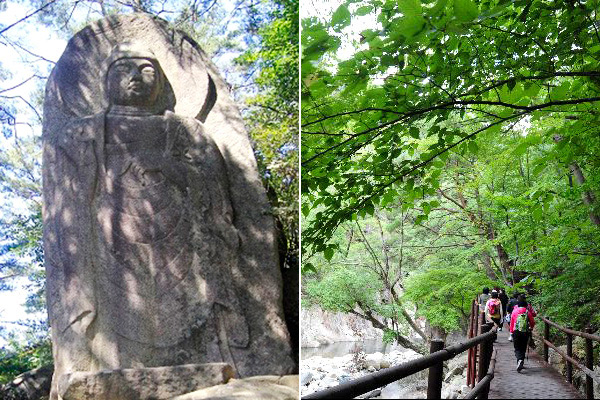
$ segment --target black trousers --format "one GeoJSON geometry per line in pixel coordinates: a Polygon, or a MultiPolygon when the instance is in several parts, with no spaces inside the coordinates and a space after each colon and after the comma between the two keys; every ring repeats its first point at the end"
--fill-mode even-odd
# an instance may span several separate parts
{"type": "Polygon", "coordinates": [[[528,333],[517,331],[513,331],[513,342],[515,354],[517,360],[525,359],[526,351],[529,339],[530,332],[528,333]]]}
{"type": "Polygon", "coordinates": [[[501,328],[502,326],[502,321],[501,323],[502,319],[500,318],[494,318],[490,317],[490,319],[499,327],[497,328],[501,328]]]}

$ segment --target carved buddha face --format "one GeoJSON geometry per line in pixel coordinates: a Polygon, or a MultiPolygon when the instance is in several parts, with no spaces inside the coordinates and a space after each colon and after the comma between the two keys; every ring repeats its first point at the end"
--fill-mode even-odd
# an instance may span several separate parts
{"type": "Polygon", "coordinates": [[[145,107],[152,107],[156,102],[160,93],[161,86],[160,81],[160,71],[154,60],[143,58],[130,57],[132,58],[121,58],[115,61],[110,65],[107,76],[107,83],[108,97],[111,105],[145,107]]]}

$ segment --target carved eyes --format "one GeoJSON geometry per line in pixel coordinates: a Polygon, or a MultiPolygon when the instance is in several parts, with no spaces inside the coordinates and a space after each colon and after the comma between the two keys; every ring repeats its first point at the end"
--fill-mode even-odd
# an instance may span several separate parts
{"type": "Polygon", "coordinates": [[[146,66],[142,66],[141,71],[144,74],[150,74],[154,75],[155,71],[153,66],[149,65],[144,65],[146,66]]]}
{"type": "Polygon", "coordinates": [[[113,67],[116,72],[121,74],[130,73],[137,69],[141,73],[144,75],[154,75],[155,71],[154,67],[150,64],[143,64],[139,66],[134,64],[126,63],[119,63],[113,67]]]}

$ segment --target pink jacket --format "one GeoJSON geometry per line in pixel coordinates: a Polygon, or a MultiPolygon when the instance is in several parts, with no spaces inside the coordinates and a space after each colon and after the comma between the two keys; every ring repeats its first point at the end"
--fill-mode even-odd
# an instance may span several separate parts
{"type": "Polygon", "coordinates": [[[528,314],[529,324],[529,329],[533,329],[535,325],[534,317],[531,311],[532,310],[529,310],[524,307],[515,307],[511,315],[510,323],[510,327],[509,329],[510,333],[514,332],[515,325],[518,315],[522,314],[525,312],[529,313],[528,314]]]}

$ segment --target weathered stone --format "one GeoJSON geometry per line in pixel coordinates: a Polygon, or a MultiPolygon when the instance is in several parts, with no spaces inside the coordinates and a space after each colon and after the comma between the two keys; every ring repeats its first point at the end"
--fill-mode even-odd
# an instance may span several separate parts
{"type": "Polygon", "coordinates": [[[65,400],[155,400],[170,399],[176,396],[209,387],[226,383],[235,375],[232,367],[224,363],[212,363],[210,364],[193,364],[168,367],[110,370],[106,370],[98,372],[75,372],[62,375],[58,385],[59,394],[65,400]]]}
{"type": "Polygon", "coordinates": [[[462,373],[465,367],[461,366],[457,366],[453,368],[455,369],[450,370],[446,375],[444,379],[444,382],[448,383],[453,377],[458,376],[462,376],[462,373]]]}
{"type": "Polygon", "coordinates": [[[308,385],[313,379],[313,374],[309,371],[304,371],[300,373],[300,384],[301,386],[308,385]]]}
{"type": "Polygon", "coordinates": [[[31,370],[19,375],[13,380],[3,386],[0,386],[0,398],[6,400],[40,400],[47,399],[49,395],[53,371],[53,366],[49,365],[31,370]]]}
{"type": "Polygon", "coordinates": [[[215,386],[180,396],[173,397],[172,400],[195,400],[208,399],[231,400],[242,400],[246,399],[251,400],[259,399],[264,400],[296,400],[299,398],[298,375],[294,376],[259,376],[239,380],[234,378],[227,384],[215,386]]]}
{"type": "Polygon", "coordinates": [[[381,368],[381,363],[384,359],[384,355],[379,352],[375,352],[377,353],[367,354],[365,358],[365,362],[367,366],[367,368],[372,367],[378,370],[381,368]]]}
{"type": "Polygon", "coordinates": [[[281,281],[273,219],[243,122],[215,68],[194,42],[183,34],[170,30],[164,21],[147,15],[135,14],[108,17],[84,28],[70,42],[48,80],[44,108],[44,238],[48,301],[55,365],[52,399],[56,399],[59,377],[68,373],[220,362],[232,364],[240,376],[289,373],[295,370],[288,332],[283,319],[281,281]]]}

